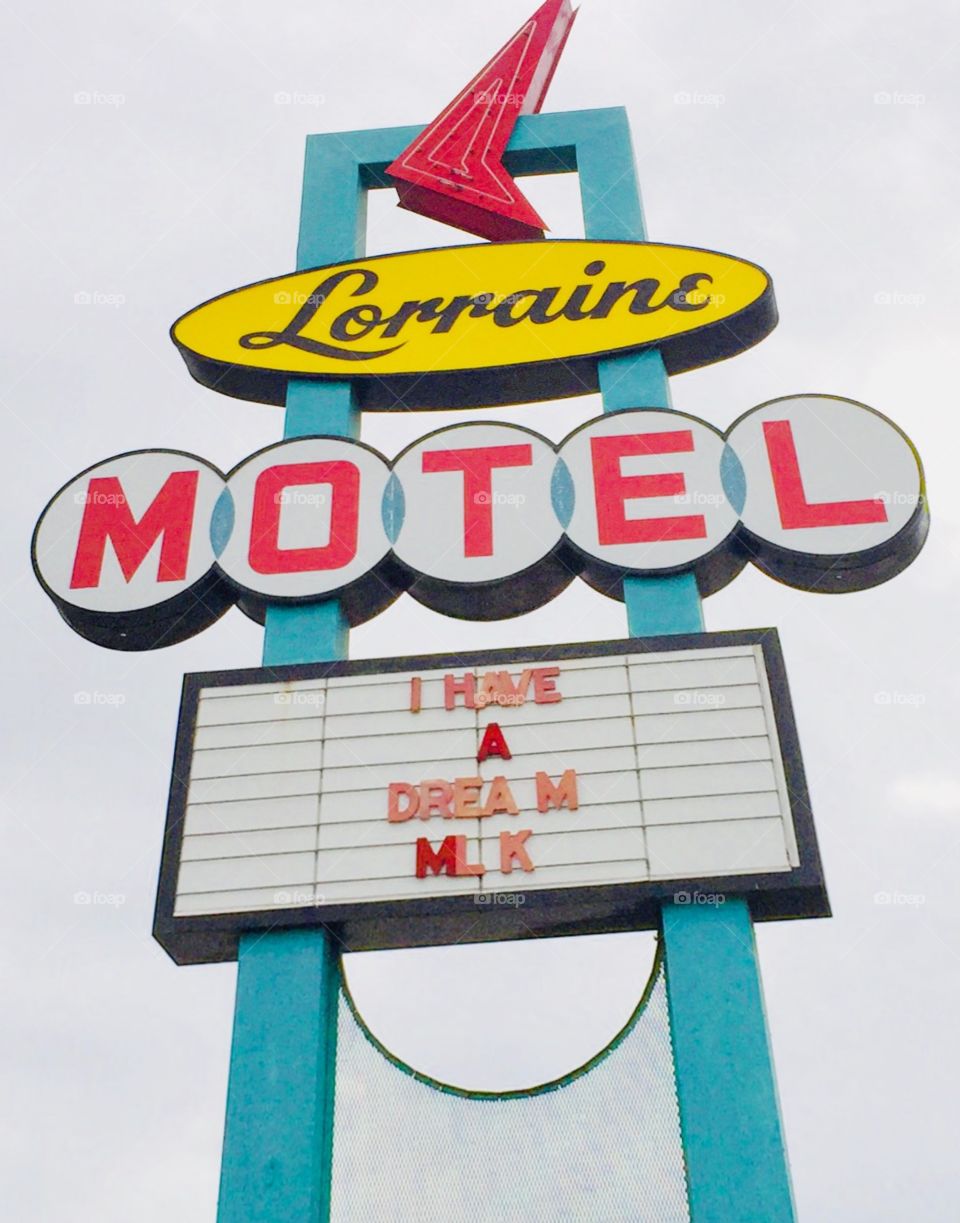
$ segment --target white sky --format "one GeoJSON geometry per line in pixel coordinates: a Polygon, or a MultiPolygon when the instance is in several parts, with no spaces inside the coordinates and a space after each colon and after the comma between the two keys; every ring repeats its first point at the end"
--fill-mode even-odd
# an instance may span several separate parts
{"type": "MultiPolygon", "coordinates": [[[[9,1219],[200,1223],[214,1217],[235,968],[175,969],[149,935],[181,673],[257,664],[262,632],[235,611],[192,642],[150,655],[112,655],[73,636],[32,579],[29,532],[50,494],[85,466],[122,450],[156,446],[194,451],[224,469],[280,435],[280,411],[219,397],[193,384],[166,333],[173,318],[212,294],[293,269],[304,135],[430,120],[535,6],[528,0],[465,3],[208,0],[135,6],[110,0],[47,7],[11,0],[0,7],[4,132],[0,148],[0,245],[5,288],[0,367],[7,487],[0,614],[7,647],[2,791],[4,1132],[0,1144],[9,1219]],[[76,904],[76,893],[121,897],[123,904],[76,904]]],[[[788,590],[750,570],[706,605],[709,629],[778,625],[782,634],[835,919],[761,927],[759,945],[800,1218],[824,1223],[956,1219],[956,1009],[960,996],[960,933],[953,891],[960,842],[954,598],[960,550],[954,352],[958,324],[957,18],[947,0],[633,4],[586,0],[546,106],[551,111],[623,104],[630,110],[651,238],[714,248],[758,262],[773,274],[782,319],[776,333],[747,355],[673,380],[675,406],[722,426],[764,399],[811,390],[847,395],[882,410],[910,434],[926,462],[934,527],[926,551],[906,574],[876,591],[833,598],[788,590]],[[912,900],[881,905],[878,892],[912,900]]],[[[467,1083],[482,1043],[527,1083],[579,1064],[617,1029],[645,983],[653,942],[645,936],[370,956],[351,966],[357,997],[383,1040],[424,1070],[467,1083]]],[[[353,636],[355,657],[624,636],[623,609],[576,585],[548,608],[517,621],[479,627],[442,619],[405,600],[353,636]]],[[[398,213],[385,193],[371,207],[370,252],[459,239],[398,213]]],[[[595,399],[485,414],[526,424],[556,439],[600,409],[595,399]]],[[[529,194],[559,237],[579,233],[574,180],[533,183],[529,194]]],[[[367,418],[363,438],[389,454],[450,417],[367,418]]]]}

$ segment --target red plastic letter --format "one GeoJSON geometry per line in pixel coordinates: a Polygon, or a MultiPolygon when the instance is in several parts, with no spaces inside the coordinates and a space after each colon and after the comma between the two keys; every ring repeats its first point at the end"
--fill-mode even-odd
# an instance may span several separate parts
{"type": "Polygon", "coordinates": [[[463,493],[464,519],[464,557],[483,557],[493,555],[492,471],[496,468],[532,466],[532,445],[526,445],[483,447],[425,452],[422,457],[422,469],[424,473],[460,471],[464,474],[463,493]]]}
{"type": "Polygon", "coordinates": [[[781,523],[785,530],[804,528],[870,524],[888,521],[886,509],[881,500],[869,500],[811,503],[806,498],[790,421],[763,421],[764,435],[781,523]]]}
{"type": "Polygon", "coordinates": [[[625,502],[629,499],[683,495],[687,488],[681,473],[622,476],[620,460],[623,456],[690,452],[694,449],[692,433],[687,430],[642,434],[616,435],[591,438],[591,446],[599,543],[603,545],[707,538],[706,524],[703,515],[687,515],[642,519],[628,519],[625,514],[625,502]]]}
{"type": "Polygon", "coordinates": [[[265,575],[335,570],[346,566],[356,555],[359,519],[360,472],[354,464],[345,460],[277,466],[264,470],[257,479],[254,494],[248,562],[255,572],[265,575]],[[284,491],[293,486],[331,484],[330,537],[328,544],[322,547],[280,549],[278,543],[284,491]]]}
{"type": "Polygon", "coordinates": [[[90,479],[71,578],[71,589],[93,589],[100,584],[106,541],[110,539],[125,580],[129,583],[158,538],[162,535],[157,582],[183,581],[186,576],[199,475],[197,471],[172,472],[139,521],[133,518],[119,479],[115,477],[90,479]]]}
{"type": "Polygon", "coordinates": [[[478,762],[482,762],[492,755],[498,756],[505,760],[511,759],[512,755],[503,732],[498,723],[490,723],[486,728],[478,751],[477,758],[478,762]]]}
{"type": "Polygon", "coordinates": [[[524,872],[532,872],[534,868],[525,848],[525,843],[532,834],[532,830],[528,829],[515,833],[505,831],[500,833],[500,852],[501,872],[508,874],[512,873],[515,859],[524,872]]]}

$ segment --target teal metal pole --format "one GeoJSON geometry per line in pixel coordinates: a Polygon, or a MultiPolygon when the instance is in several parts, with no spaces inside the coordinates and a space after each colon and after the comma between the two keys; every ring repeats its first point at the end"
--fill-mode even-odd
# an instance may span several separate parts
{"type": "MultiPolygon", "coordinates": [[[[692,1223],[793,1223],[795,1216],[750,911],[744,899],[731,899],[721,906],[663,904],[662,929],[676,1083],[692,1223]]],[[[586,237],[597,239],[644,240],[645,228],[628,123],[613,112],[604,137],[579,155],[586,237]]],[[[629,631],[635,636],[693,633],[703,630],[702,604],[693,574],[625,580],[624,591],[629,631]]],[[[600,384],[604,410],[670,407],[669,381],[658,351],[600,362],[600,384]]]]}
{"type": "MultiPolygon", "coordinates": [[[[217,1223],[326,1223],[330,1216],[337,1024],[340,983],[339,951],[329,931],[318,929],[251,934],[241,938],[217,1223]]],[[[346,148],[332,154],[330,141],[307,141],[297,265],[301,269],[362,255],[365,211],[358,164],[346,148]]],[[[346,658],[349,632],[336,600],[300,606],[270,606],[266,616],[263,662],[268,666],[346,658]]],[[[359,413],[350,383],[291,382],[287,397],[284,427],[285,438],[319,434],[355,437],[359,432],[359,413]]]]}

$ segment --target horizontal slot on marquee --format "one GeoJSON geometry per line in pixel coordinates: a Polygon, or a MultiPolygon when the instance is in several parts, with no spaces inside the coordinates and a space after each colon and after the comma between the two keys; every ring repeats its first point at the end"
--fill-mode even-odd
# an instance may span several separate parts
{"type": "Polygon", "coordinates": [[[773,748],[768,736],[756,736],[743,739],[709,740],[693,740],[677,742],[637,745],[638,767],[643,771],[660,768],[757,760],[772,760],[773,748]]]}
{"type": "Polygon", "coordinates": [[[224,830],[219,833],[191,834],[184,836],[181,852],[181,861],[201,861],[242,857],[258,857],[296,852],[315,852],[317,838],[316,827],[305,826],[292,828],[252,830],[224,830]]]}
{"type": "Polygon", "coordinates": [[[277,691],[236,697],[232,696],[202,697],[198,704],[196,722],[197,727],[254,722],[317,720],[322,722],[324,714],[324,694],[320,691],[312,691],[301,694],[289,694],[277,691]]]}
{"type": "Polygon", "coordinates": [[[767,735],[768,729],[764,708],[758,707],[742,709],[716,709],[654,715],[640,715],[633,718],[637,744],[643,745],[670,742],[751,738],[767,735]]]}
{"type": "Polygon", "coordinates": [[[199,690],[199,700],[207,700],[228,699],[239,696],[262,695],[277,692],[294,692],[299,693],[312,691],[325,692],[329,681],[326,677],[315,677],[310,679],[294,680],[277,679],[272,683],[267,680],[245,684],[227,683],[204,687],[199,690]]]}
{"type": "Polygon", "coordinates": [[[194,739],[195,752],[224,748],[264,746],[288,743],[318,742],[322,740],[321,724],[315,718],[272,722],[231,723],[198,727],[194,739]]]}
{"type": "Polygon", "coordinates": [[[420,760],[455,758],[476,757],[477,746],[476,733],[472,728],[435,733],[416,733],[394,738],[378,737],[344,740],[327,740],[324,770],[365,765],[379,766],[386,764],[405,765],[420,760]]]}
{"type": "Polygon", "coordinates": [[[320,739],[306,742],[218,749],[201,750],[194,753],[191,778],[199,780],[252,775],[262,775],[299,772],[321,768],[323,744],[320,739]]]}
{"type": "Polygon", "coordinates": [[[316,886],[312,883],[286,887],[276,887],[249,889],[239,889],[178,895],[174,911],[176,917],[185,917],[220,914],[234,912],[252,912],[290,909],[314,905],[316,901],[316,886]]]}
{"type": "Polygon", "coordinates": [[[732,687],[675,689],[632,694],[634,716],[638,717],[664,713],[689,713],[706,711],[760,707],[763,703],[760,687],[756,683],[732,687]]]}
{"type": "Polygon", "coordinates": [[[630,686],[633,691],[642,692],[699,687],[720,687],[744,684],[756,684],[758,679],[757,660],[752,650],[748,652],[715,659],[680,659],[669,662],[657,660],[639,661],[633,656],[628,663],[630,686]]]}
{"type": "Polygon", "coordinates": [[[787,848],[782,822],[778,819],[707,823],[699,826],[697,840],[691,841],[688,825],[647,826],[647,840],[651,878],[690,878],[698,875],[718,877],[748,873],[789,870],[794,864],[787,848]]]}
{"type": "Polygon", "coordinates": [[[315,827],[318,819],[318,797],[315,793],[301,796],[264,799],[240,799],[216,803],[194,803],[187,806],[183,827],[185,837],[228,832],[260,831],[278,828],[315,827]]]}
{"type": "Polygon", "coordinates": [[[318,904],[364,903],[368,902],[422,899],[437,899],[449,896],[461,896],[465,894],[478,894],[480,890],[480,877],[468,876],[461,877],[431,876],[419,881],[408,873],[405,878],[392,878],[336,881],[331,879],[317,884],[318,904]]]}
{"type": "Polygon", "coordinates": [[[691,766],[644,771],[641,780],[641,790],[644,801],[667,798],[683,798],[735,793],[744,794],[759,791],[768,791],[777,789],[777,780],[772,762],[762,761],[750,761],[727,764],[691,766]]]}
{"type": "Polygon", "coordinates": [[[706,796],[659,799],[647,798],[643,804],[644,823],[648,827],[664,824],[702,823],[716,821],[735,821],[771,817],[781,818],[783,814],[779,793],[772,789],[751,793],[719,794],[706,796]]]}
{"type": "Polygon", "coordinates": [[[179,894],[253,888],[294,886],[315,883],[315,852],[293,852],[252,857],[228,858],[181,863],[177,889],[179,894]]]}
{"type": "Polygon", "coordinates": [[[187,803],[214,803],[235,800],[251,800],[286,797],[314,796],[318,793],[320,784],[320,769],[289,773],[256,774],[205,779],[191,779],[187,795],[187,803]]]}

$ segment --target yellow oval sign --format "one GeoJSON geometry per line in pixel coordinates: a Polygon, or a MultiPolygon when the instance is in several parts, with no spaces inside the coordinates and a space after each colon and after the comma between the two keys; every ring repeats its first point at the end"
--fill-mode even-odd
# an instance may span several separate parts
{"type": "Polygon", "coordinates": [[[175,322],[171,333],[195,379],[209,387],[237,397],[282,404],[289,379],[358,380],[361,405],[367,409],[472,407],[535,401],[597,390],[597,359],[657,345],[671,375],[734,355],[761,340],[778,322],[770,277],[754,264],[717,252],[663,244],[572,240],[469,245],[366,258],[303,271],[237,289],[195,308],[175,322]]]}

